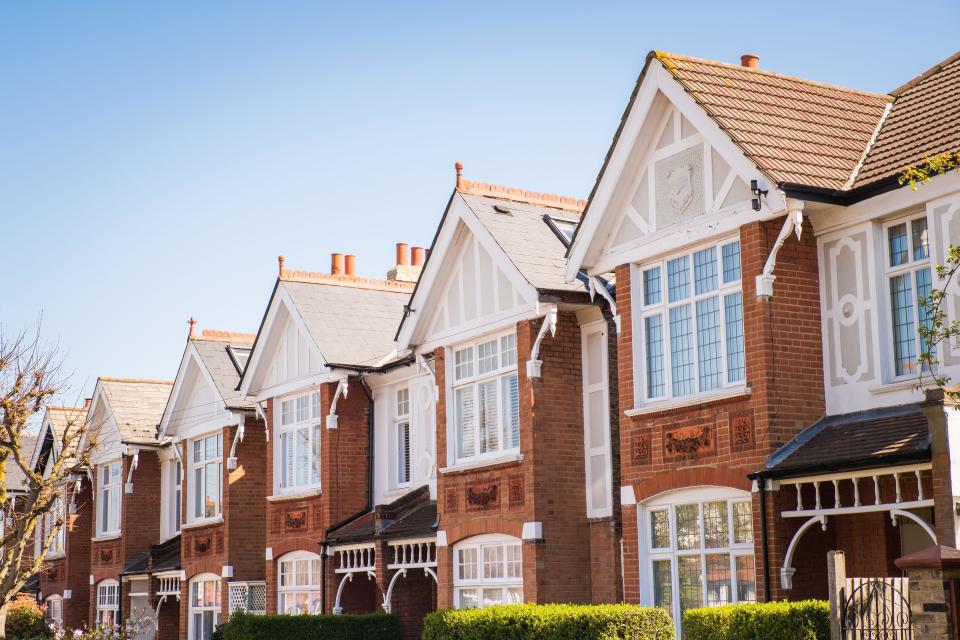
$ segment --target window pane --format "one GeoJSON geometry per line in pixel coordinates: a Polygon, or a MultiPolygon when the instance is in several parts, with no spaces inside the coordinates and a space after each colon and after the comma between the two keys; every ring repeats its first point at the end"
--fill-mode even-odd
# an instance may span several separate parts
{"type": "Polygon", "coordinates": [[[472,580],[477,578],[477,548],[467,548],[459,550],[459,577],[463,580],[472,580]]]}
{"type": "Polygon", "coordinates": [[[455,379],[459,380],[473,376],[473,350],[471,346],[467,348],[458,350],[454,353],[455,367],[455,379]]]}
{"type": "Polygon", "coordinates": [[[654,605],[666,609],[669,614],[673,617],[673,600],[672,585],[671,560],[656,560],[652,562],[653,573],[654,605]]]}
{"type": "Polygon", "coordinates": [[[479,423],[480,431],[479,435],[480,447],[480,453],[499,450],[499,439],[497,413],[498,402],[497,395],[498,384],[496,379],[486,381],[477,385],[477,389],[479,397],[479,423]]]}
{"type": "Polygon", "coordinates": [[[914,320],[914,309],[910,274],[902,274],[890,278],[891,316],[893,327],[895,372],[897,376],[904,375],[915,371],[917,358],[916,347],[916,330],[914,320]]]}
{"type": "Polygon", "coordinates": [[[503,545],[483,546],[483,577],[486,579],[498,579],[504,577],[504,549],[503,545]]]}
{"type": "Polygon", "coordinates": [[[206,493],[204,505],[204,515],[207,517],[212,517],[218,514],[219,490],[218,464],[214,463],[210,463],[205,466],[206,484],[206,493]]]}
{"type": "Polygon", "coordinates": [[[296,399],[296,422],[302,422],[309,420],[309,396],[301,396],[296,399]]]}
{"type": "Polygon", "coordinates": [[[668,274],[668,299],[670,303],[690,297],[690,278],[689,259],[686,255],[669,261],[667,264],[668,274]]]}
{"type": "Polygon", "coordinates": [[[699,391],[704,392],[719,388],[723,384],[722,373],[722,359],[720,325],[719,298],[713,297],[697,301],[696,305],[697,319],[697,349],[699,364],[699,391]]]}
{"type": "Polygon", "coordinates": [[[499,368],[498,359],[498,340],[488,341],[477,345],[479,375],[484,375],[495,371],[499,368]]]}
{"type": "Polygon", "coordinates": [[[656,549],[670,548],[669,510],[664,509],[650,512],[651,540],[651,548],[656,549]]]}
{"type": "Polygon", "coordinates": [[[507,578],[522,578],[522,549],[520,545],[509,545],[507,548],[507,578]]]}
{"type": "Polygon", "coordinates": [[[729,283],[741,279],[740,253],[740,243],[738,241],[722,246],[723,266],[723,283],[729,283]]]}
{"type": "Polygon", "coordinates": [[[296,459],[295,464],[297,485],[306,485],[308,482],[308,471],[310,467],[309,429],[305,428],[301,428],[295,432],[296,440],[296,459]]]}
{"type": "Polygon", "coordinates": [[[195,463],[203,461],[203,456],[202,441],[197,439],[193,444],[193,460],[195,463]]]}
{"type": "Polygon", "coordinates": [[[281,403],[281,425],[287,425],[292,424],[294,417],[293,415],[294,411],[294,400],[286,400],[281,403]]]}
{"type": "Polygon", "coordinates": [[[734,520],[734,544],[748,543],[753,541],[752,528],[752,510],[750,502],[737,502],[732,504],[734,520]]]}
{"type": "Polygon", "coordinates": [[[459,457],[467,457],[475,455],[475,423],[474,394],[472,386],[455,390],[456,402],[456,417],[458,428],[459,457]]]}
{"type": "Polygon", "coordinates": [[[409,415],[409,388],[402,388],[397,391],[397,406],[396,413],[397,417],[409,415]]]}
{"type": "Polygon", "coordinates": [[[660,267],[649,269],[643,272],[644,298],[644,304],[647,305],[657,304],[661,302],[661,271],[660,267]]]}
{"type": "Polygon", "coordinates": [[[281,479],[281,487],[287,487],[292,486],[293,482],[293,450],[292,433],[281,433],[281,456],[282,460],[281,479]]]}
{"type": "Polygon", "coordinates": [[[909,247],[906,222],[888,228],[889,252],[890,266],[897,266],[908,262],[909,258],[909,247]]]}
{"type": "Polygon", "coordinates": [[[503,419],[505,444],[507,448],[514,448],[519,447],[519,408],[518,385],[518,376],[515,374],[501,378],[502,392],[503,419]]]}
{"type": "Polygon", "coordinates": [[[479,608],[480,604],[477,589],[460,589],[458,592],[458,607],[462,609],[474,609],[479,608]]]}
{"type": "Polygon", "coordinates": [[[311,482],[315,484],[320,482],[320,457],[321,435],[321,428],[319,424],[312,426],[312,437],[311,460],[311,482]]]}
{"type": "Polygon", "coordinates": [[[743,381],[745,377],[744,338],[742,294],[738,292],[724,297],[724,318],[726,329],[727,367],[727,381],[732,382],[743,381]]]}
{"type": "Polygon", "coordinates": [[[913,255],[913,260],[924,260],[929,258],[929,244],[927,222],[926,218],[919,218],[911,222],[911,228],[913,255]]]}
{"type": "MultiPolygon", "coordinates": [[[[923,302],[929,298],[932,289],[931,274],[930,268],[924,268],[915,272],[918,312],[920,327],[928,330],[932,328],[933,316],[932,312],[923,302]]],[[[928,347],[918,329],[919,342],[918,355],[928,350],[934,356],[936,352],[936,345],[931,345],[928,347]]]]}
{"type": "Polygon", "coordinates": [[[506,600],[505,604],[523,604],[523,592],[522,588],[518,587],[510,587],[506,589],[506,600]]]}
{"type": "Polygon", "coordinates": [[[676,514],[677,546],[680,550],[696,549],[700,548],[700,539],[699,508],[697,504],[690,504],[688,505],[678,505],[675,510],[676,514]]]}
{"type": "Polygon", "coordinates": [[[400,423],[397,429],[397,471],[398,475],[397,480],[400,484],[404,484],[410,481],[410,462],[409,439],[409,423],[400,423]]]}
{"type": "Polygon", "coordinates": [[[730,574],[730,557],[726,554],[711,554],[705,556],[706,562],[706,577],[707,585],[706,606],[717,606],[732,603],[732,594],[730,574]]]}
{"type": "Polygon", "coordinates": [[[515,365],[517,361],[516,342],[516,338],[515,334],[510,334],[500,338],[501,348],[501,366],[506,367],[515,365]]]}
{"type": "Polygon", "coordinates": [[[645,318],[646,367],[647,383],[647,398],[655,398],[663,395],[665,391],[664,383],[663,338],[662,315],[657,315],[645,318]]]}
{"type": "Polygon", "coordinates": [[[704,536],[705,548],[721,548],[729,545],[729,538],[727,512],[727,501],[717,501],[713,502],[704,503],[703,508],[704,536]]]}
{"type": "Polygon", "coordinates": [[[670,308],[670,337],[672,392],[673,396],[681,396],[690,394],[694,392],[694,368],[692,342],[692,333],[691,310],[689,305],[670,308]]]}
{"type": "Polygon", "coordinates": [[[707,293],[716,289],[718,285],[717,280],[717,264],[716,247],[711,247],[694,253],[694,261],[695,291],[697,295],[707,293]]]}
{"type": "Polygon", "coordinates": [[[701,558],[698,554],[694,556],[681,556],[677,558],[680,596],[680,608],[681,614],[687,610],[703,606],[701,575],[701,558]]]}
{"type": "Polygon", "coordinates": [[[320,414],[320,396],[319,392],[315,392],[310,395],[311,403],[311,417],[315,419],[319,418],[320,414]]]}
{"type": "Polygon", "coordinates": [[[739,556],[735,558],[736,567],[737,589],[737,602],[756,602],[756,584],[754,560],[753,556],[739,556]]]}

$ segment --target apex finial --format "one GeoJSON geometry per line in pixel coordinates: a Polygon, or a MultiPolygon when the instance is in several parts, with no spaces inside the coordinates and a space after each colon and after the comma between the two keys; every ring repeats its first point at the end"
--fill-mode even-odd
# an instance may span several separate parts
{"type": "Polygon", "coordinates": [[[283,275],[285,261],[285,257],[283,255],[279,255],[278,258],[278,273],[281,278],[283,275]]]}
{"type": "Polygon", "coordinates": [[[196,337],[195,329],[197,322],[195,318],[191,316],[188,321],[189,331],[188,338],[192,339],[196,337]]]}
{"type": "Polygon", "coordinates": [[[463,163],[459,161],[455,162],[456,178],[456,189],[461,191],[462,187],[462,179],[463,163]]]}

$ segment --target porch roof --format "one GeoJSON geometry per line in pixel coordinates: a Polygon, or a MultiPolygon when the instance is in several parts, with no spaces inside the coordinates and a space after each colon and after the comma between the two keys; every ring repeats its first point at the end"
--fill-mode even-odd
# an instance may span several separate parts
{"type": "Polygon", "coordinates": [[[931,461],[931,439],[921,403],[917,403],[824,417],[812,424],[769,457],[763,470],[751,477],[784,478],[803,476],[815,473],[829,473],[886,467],[896,465],[927,462],[931,461]]]}
{"type": "Polygon", "coordinates": [[[171,539],[159,544],[153,545],[146,551],[133,557],[125,566],[120,575],[129,575],[148,574],[181,569],[180,559],[181,551],[181,536],[177,535],[171,539]]]}
{"type": "Polygon", "coordinates": [[[429,500],[429,487],[426,485],[409,493],[386,505],[379,505],[356,519],[329,532],[325,541],[332,545],[372,541],[376,539],[395,539],[434,535],[438,525],[436,500],[429,500]]]}

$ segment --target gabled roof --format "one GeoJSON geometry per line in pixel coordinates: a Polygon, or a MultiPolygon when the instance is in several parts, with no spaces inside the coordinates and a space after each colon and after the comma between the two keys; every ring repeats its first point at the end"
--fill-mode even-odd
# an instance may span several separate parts
{"type": "Polygon", "coordinates": [[[855,186],[860,187],[901,171],[907,166],[919,163],[926,157],[960,150],[960,51],[892,92],[895,101],[857,177],[855,186]]]}
{"type": "Polygon", "coordinates": [[[255,338],[253,334],[211,330],[207,329],[202,332],[200,336],[192,336],[188,339],[211,378],[226,407],[230,409],[243,409],[252,408],[254,403],[246,399],[237,389],[242,372],[231,353],[249,353],[255,338]]]}
{"type": "Polygon", "coordinates": [[[97,380],[116,424],[122,442],[133,444],[157,444],[157,430],[174,382],[168,381],[112,378],[102,377],[97,380]]]}
{"type": "Polygon", "coordinates": [[[58,450],[62,445],[65,435],[69,435],[71,441],[66,451],[60,455],[66,455],[68,460],[75,456],[82,438],[76,436],[82,429],[86,420],[88,407],[46,406],[44,419],[39,435],[40,439],[34,448],[32,461],[34,468],[40,462],[39,458],[51,448],[58,450]],[[49,425],[49,446],[47,442],[47,425],[49,425]]]}

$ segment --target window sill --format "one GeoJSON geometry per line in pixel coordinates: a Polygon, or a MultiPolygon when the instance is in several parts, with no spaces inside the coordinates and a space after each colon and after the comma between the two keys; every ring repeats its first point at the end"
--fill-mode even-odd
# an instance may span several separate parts
{"type": "Polygon", "coordinates": [[[121,538],[121,532],[117,532],[115,533],[108,533],[93,537],[91,541],[95,543],[108,541],[115,540],[121,538]]]}
{"type": "Polygon", "coordinates": [[[48,553],[45,559],[48,561],[53,561],[63,559],[65,558],[65,552],[61,552],[57,553],[48,553]]]}
{"type": "Polygon", "coordinates": [[[269,496],[266,497],[267,501],[272,502],[297,499],[312,497],[316,497],[321,495],[321,490],[320,486],[316,486],[282,493],[269,496]]]}
{"type": "Polygon", "coordinates": [[[871,394],[878,395],[905,390],[916,390],[917,385],[931,381],[927,379],[921,380],[914,376],[909,377],[911,378],[874,386],[868,389],[871,394]]]}
{"type": "Polygon", "coordinates": [[[221,515],[215,517],[198,520],[181,524],[181,531],[199,528],[216,524],[223,524],[223,516],[221,515]]]}
{"type": "Polygon", "coordinates": [[[707,404],[722,400],[749,396],[753,390],[747,386],[736,387],[706,394],[691,396],[656,402],[637,408],[624,410],[624,415],[631,417],[651,414],[678,408],[707,404]]]}
{"type": "Polygon", "coordinates": [[[517,452],[499,456],[461,462],[456,464],[439,469],[440,474],[455,473],[493,466],[522,461],[524,457],[522,453],[517,452]]]}

